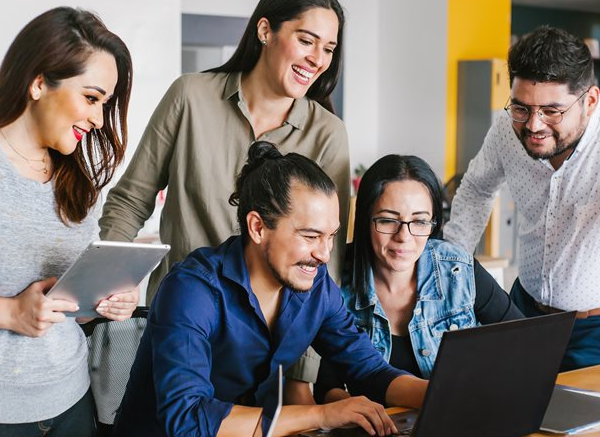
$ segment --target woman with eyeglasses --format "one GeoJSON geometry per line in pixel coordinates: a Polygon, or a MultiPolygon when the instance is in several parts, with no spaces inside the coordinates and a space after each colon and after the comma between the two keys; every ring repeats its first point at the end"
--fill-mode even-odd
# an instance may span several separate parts
{"type": "MultiPolygon", "coordinates": [[[[440,185],[434,172],[424,160],[414,156],[389,155],[380,159],[366,172],[361,181],[357,196],[354,239],[348,250],[342,285],[342,292],[347,309],[354,315],[357,327],[369,335],[373,344],[393,366],[407,370],[420,377],[430,378],[443,332],[523,317],[504,291],[473,257],[458,246],[437,238],[442,228],[442,194],[440,185]]],[[[329,402],[349,396],[332,363],[322,361],[314,396],[318,402],[329,402]]]]}

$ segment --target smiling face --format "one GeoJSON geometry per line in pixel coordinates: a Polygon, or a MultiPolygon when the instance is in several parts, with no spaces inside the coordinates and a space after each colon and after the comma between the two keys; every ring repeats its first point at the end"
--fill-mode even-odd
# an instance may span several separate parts
{"type": "Polygon", "coordinates": [[[292,184],[290,191],[291,207],[290,213],[286,216],[279,218],[274,229],[265,228],[262,244],[264,259],[269,273],[276,282],[297,292],[310,291],[317,273],[318,266],[329,261],[334,239],[340,225],[339,220],[339,208],[337,195],[330,195],[310,189],[303,185],[296,182],[292,184]]]}
{"type": "Polygon", "coordinates": [[[333,10],[322,8],[312,8],[301,14],[298,19],[284,22],[276,33],[272,32],[266,19],[259,20],[258,27],[259,39],[267,41],[262,50],[258,65],[268,75],[267,82],[272,88],[276,95],[297,99],[303,97],[319,76],[329,68],[333,57],[333,52],[337,44],[337,36],[339,24],[337,16],[333,10]]]}
{"type": "Polygon", "coordinates": [[[29,105],[31,112],[30,131],[32,138],[41,147],[48,147],[66,155],[73,153],[83,136],[92,129],[100,129],[103,125],[103,106],[112,97],[118,78],[116,63],[113,55],[103,51],[96,51],[91,54],[86,63],[84,73],[61,81],[58,86],[52,87],[47,84],[42,76],[38,77],[30,87],[31,99],[29,105]]]}
{"type": "Polygon", "coordinates": [[[569,93],[568,85],[549,82],[534,82],[516,77],[513,82],[511,93],[511,102],[532,107],[532,113],[528,121],[524,123],[512,121],[513,129],[529,155],[536,159],[549,159],[562,156],[562,161],[570,154],[570,150],[576,146],[584,132],[595,104],[595,90],[591,89],[588,93],[581,98],[581,103],[575,100],[580,96],[569,93]],[[552,125],[544,123],[535,112],[541,106],[552,106],[562,111],[573,105],[564,115],[561,123],[552,125]]]}
{"type": "MultiPolygon", "coordinates": [[[[401,180],[387,183],[381,195],[373,205],[371,216],[395,219],[407,222],[416,220],[433,221],[433,207],[431,197],[426,186],[418,181],[410,180],[401,180]]],[[[409,233],[407,224],[403,224],[398,234],[383,234],[376,231],[375,224],[371,220],[371,240],[374,257],[375,269],[381,269],[393,272],[412,272],[425,247],[428,237],[414,236],[409,233]]]]}

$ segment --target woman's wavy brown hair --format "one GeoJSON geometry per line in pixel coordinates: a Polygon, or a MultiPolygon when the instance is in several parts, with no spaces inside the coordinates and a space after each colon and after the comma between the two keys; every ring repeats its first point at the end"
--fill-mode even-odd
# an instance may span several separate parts
{"type": "Polygon", "coordinates": [[[71,155],[63,155],[51,149],[50,154],[54,166],[53,183],[58,215],[64,223],[79,223],[85,218],[98,199],[100,190],[111,180],[118,165],[123,159],[127,142],[127,114],[132,82],[132,63],[130,53],[122,40],[107,29],[100,19],[91,12],[67,7],[59,7],[45,12],[28,23],[19,33],[9,48],[0,68],[0,127],[10,124],[23,114],[30,100],[29,88],[35,78],[41,74],[49,87],[59,87],[61,80],[82,74],[85,70],[87,61],[92,53],[102,51],[112,54],[116,61],[118,78],[113,96],[105,106],[103,117],[105,122],[101,129],[94,129],[85,135],[80,144],[71,155]]]}

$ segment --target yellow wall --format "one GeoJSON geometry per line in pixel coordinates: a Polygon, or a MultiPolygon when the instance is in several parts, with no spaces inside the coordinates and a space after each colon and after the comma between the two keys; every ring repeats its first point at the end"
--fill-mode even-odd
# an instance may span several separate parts
{"type": "Polygon", "coordinates": [[[506,59],[510,44],[511,22],[511,0],[448,0],[448,40],[447,82],[446,154],[445,181],[454,175],[456,166],[456,124],[457,102],[457,80],[458,60],[465,60],[499,58],[506,59]]]}

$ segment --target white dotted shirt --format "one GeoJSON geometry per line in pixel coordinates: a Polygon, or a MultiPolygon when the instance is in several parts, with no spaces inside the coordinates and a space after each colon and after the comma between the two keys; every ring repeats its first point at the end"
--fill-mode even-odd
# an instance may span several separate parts
{"type": "Polygon", "coordinates": [[[559,309],[584,311],[600,306],[600,112],[596,110],[590,119],[585,132],[573,154],[556,171],[547,160],[537,160],[528,156],[513,130],[507,113],[498,117],[486,136],[481,150],[471,162],[453,201],[451,219],[444,229],[444,237],[473,252],[487,223],[495,197],[502,183],[507,182],[519,215],[518,232],[519,240],[518,249],[519,277],[522,285],[533,298],[542,303],[559,309]]]}

